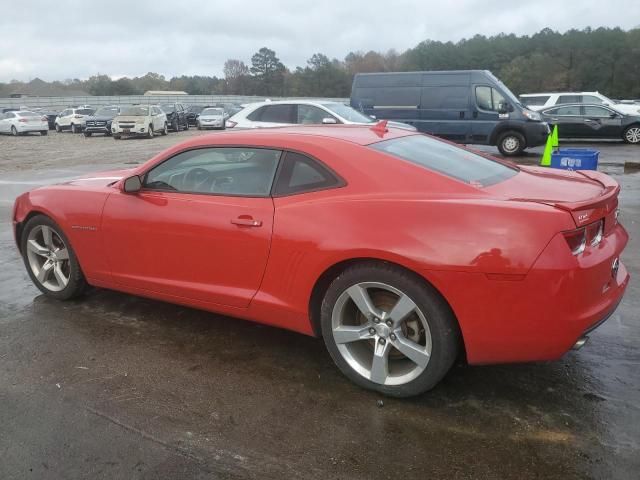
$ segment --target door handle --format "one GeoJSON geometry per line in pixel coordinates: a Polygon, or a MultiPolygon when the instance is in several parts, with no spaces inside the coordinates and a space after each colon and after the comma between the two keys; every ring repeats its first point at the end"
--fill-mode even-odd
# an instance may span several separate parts
{"type": "Polygon", "coordinates": [[[253,219],[251,216],[247,216],[243,215],[231,220],[231,223],[236,225],[243,226],[254,227],[258,227],[262,226],[262,221],[253,219]]]}

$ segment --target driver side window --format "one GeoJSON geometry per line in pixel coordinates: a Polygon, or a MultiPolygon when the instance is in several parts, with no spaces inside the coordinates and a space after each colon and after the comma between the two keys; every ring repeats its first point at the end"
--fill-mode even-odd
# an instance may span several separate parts
{"type": "Polygon", "coordinates": [[[276,150],[241,147],[243,148],[201,148],[180,153],[157,166],[147,173],[144,179],[143,188],[149,190],[233,196],[264,197],[269,195],[282,151],[276,150]]]}

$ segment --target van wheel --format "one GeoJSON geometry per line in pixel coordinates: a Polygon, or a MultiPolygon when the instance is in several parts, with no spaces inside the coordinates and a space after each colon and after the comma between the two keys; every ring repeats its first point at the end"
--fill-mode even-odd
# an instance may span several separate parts
{"type": "Polygon", "coordinates": [[[518,132],[514,131],[508,131],[501,134],[498,139],[497,146],[501,154],[505,156],[514,156],[521,155],[526,145],[524,136],[518,132]]]}

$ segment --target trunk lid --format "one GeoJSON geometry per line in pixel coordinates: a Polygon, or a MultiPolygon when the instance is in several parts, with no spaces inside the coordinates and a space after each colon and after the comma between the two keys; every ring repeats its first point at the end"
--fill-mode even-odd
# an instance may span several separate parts
{"type": "MultiPolygon", "coordinates": [[[[614,219],[618,204],[618,196],[620,188],[617,182],[607,175],[596,171],[568,171],[539,167],[520,167],[520,173],[503,182],[486,187],[486,191],[502,196],[514,201],[526,201],[546,204],[568,212],[572,215],[576,226],[580,227],[604,218],[614,219]]],[[[605,219],[605,232],[616,223],[605,219]]]]}

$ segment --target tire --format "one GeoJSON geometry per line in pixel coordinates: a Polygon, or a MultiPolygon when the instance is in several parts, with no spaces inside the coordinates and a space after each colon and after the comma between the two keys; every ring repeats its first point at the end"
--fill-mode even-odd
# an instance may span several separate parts
{"type": "Polygon", "coordinates": [[[90,137],[92,136],[92,132],[84,132],[84,136],[86,137],[90,137]]]}
{"type": "Polygon", "coordinates": [[[392,397],[406,397],[418,395],[431,389],[441,380],[450,369],[458,355],[460,346],[460,335],[457,321],[449,306],[436,290],[415,274],[394,265],[382,262],[366,262],[348,268],[332,281],[322,301],[320,315],[322,332],[325,344],[336,365],[347,377],[360,386],[392,397]],[[374,311],[363,309],[368,312],[368,320],[356,304],[353,298],[366,298],[357,294],[364,291],[374,311]],[[402,308],[406,304],[409,314],[398,316],[396,322],[389,314],[395,307],[402,308]],[[398,347],[415,357],[411,361],[398,347]],[[374,357],[383,360],[374,364],[374,357]],[[351,331],[343,331],[344,327],[351,327],[351,331]],[[384,363],[387,368],[376,368],[384,363]],[[390,372],[388,365],[394,365],[390,372]],[[374,350],[381,354],[376,356],[374,350]]]}
{"type": "Polygon", "coordinates": [[[176,131],[174,132],[179,132],[179,124],[177,120],[172,125],[172,130],[176,131]]]}
{"type": "Polygon", "coordinates": [[[161,131],[161,135],[164,136],[168,135],[168,126],[166,122],[164,124],[163,130],[161,131]]]}
{"type": "Polygon", "coordinates": [[[19,134],[16,128],[14,127],[16,126],[12,126],[11,129],[11,134],[14,136],[18,136],[19,134]]]}
{"type": "Polygon", "coordinates": [[[150,139],[154,137],[154,129],[153,125],[149,125],[148,128],[147,134],[147,138],[151,138],[150,139]]]}
{"type": "Polygon", "coordinates": [[[41,136],[47,136],[48,134],[48,130],[42,130],[44,131],[40,131],[41,136]]]}
{"type": "Polygon", "coordinates": [[[634,144],[640,144],[640,124],[633,124],[626,128],[623,134],[623,139],[625,143],[634,144]]]}
{"type": "Polygon", "coordinates": [[[113,139],[116,140],[120,140],[121,138],[121,136],[119,135],[113,135],[113,139]]]}
{"type": "Polygon", "coordinates": [[[62,131],[62,129],[59,124],[56,123],[55,126],[55,130],[57,133],[61,133],[62,131]]]}
{"type": "Polygon", "coordinates": [[[75,124],[71,124],[71,132],[74,134],[78,133],[78,129],[76,125],[75,124]]]}
{"type": "Polygon", "coordinates": [[[184,130],[187,131],[189,130],[190,126],[188,122],[189,121],[185,121],[184,130]]]}
{"type": "Polygon", "coordinates": [[[521,133],[514,131],[507,131],[500,134],[497,141],[497,146],[501,154],[505,156],[517,156],[522,154],[526,146],[526,142],[524,137],[521,133]]]}
{"type": "Polygon", "coordinates": [[[199,122],[196,124],[197,130],[202,130],[201,124],[199,122]]]}
{"type": "Polygon", "coordinates": [[[47,295],[60,300],[67,300],[81,295],[87,286],[77,258],[68,239],[60,227],[51,219],[43,215],[35,215],[24,226],[21,239],[21,249],[24,263],[29,275],[37,288],[47,295]],[[45,229],[49,231],[49,241],[48,245],[44,233],[45,229]],[[45,265],[52,265],[47,272],[43,272],[45,265]],[[62,251],[67,252],[62,256],[62,251]],[[38,277],[38,273],[43,276],[38,277]]]}

